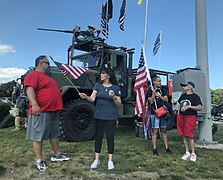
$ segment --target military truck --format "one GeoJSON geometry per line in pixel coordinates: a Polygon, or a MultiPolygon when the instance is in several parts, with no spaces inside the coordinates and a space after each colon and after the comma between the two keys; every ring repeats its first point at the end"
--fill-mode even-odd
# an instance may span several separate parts
{"type": "MultiPolygon", "coordinates": [[[[68,49],[68,53],[67,64],[72,65],[79,64],[79,66],[88,68],[91,70],[86,72],[81,76],[75,80],[68,76],[66,76],[55,66],[50,67],[49,75],[58,82],[61,92],[64,106],[64,110],[59,113],[60,121],[60,128],[63,138],[68,141],[84,141],[93,139],[95,133],[93,117],[95,108],[95,104],[86,100],[80,99],[77,89],[81,92],[91,95],[94,84],[99,80],[99,71],[106,66],[111,67],[115,72],[118,84],[121,90],[122,105],[118,114],[119,122],[128,121],[132,121],[136,118],[135,113],[135,95],[133,92],[135,77],[138,69],[132,69],[134,49],[128,49],[124,47],[119,47],[106,44],[104,38],[96,37],[90,39],[84,38],[79,38],[79,34],[86,35],[89,33],[85,32],[76,31],[76,27],[73,31],[66,30],[40,29],[41,30],[54,31],[58,32],[71,33],[73,34],[73,40],[72,44],[68,49]]],[[[167,89],[168,92],[172,91],[168,89],[169,77],[174,73],[150,69],[150,72],[160,75],[164,83],[163,87],[167,89]]],[[[169,93],[171,99],[171,92],[170,94],[169,93]]]]}

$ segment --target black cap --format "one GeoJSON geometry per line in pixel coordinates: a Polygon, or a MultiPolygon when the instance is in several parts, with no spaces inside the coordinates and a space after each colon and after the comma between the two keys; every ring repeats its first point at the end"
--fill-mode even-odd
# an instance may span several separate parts
{"type": "Polygon", "coordinates": [[[183,87],[187,86],[191,86],[191,87],[195,88],[195,86],[193,82],[189,81],[188,81],[184,83],[180,83],[181,86],[183,87]]]}

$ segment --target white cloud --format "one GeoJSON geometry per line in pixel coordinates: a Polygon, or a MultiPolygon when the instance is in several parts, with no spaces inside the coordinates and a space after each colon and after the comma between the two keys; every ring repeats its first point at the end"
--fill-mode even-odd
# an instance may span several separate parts
{"type": "Polygon", "coordinates": [[[6,54],[11,53],[15,53],[16,51],[12,45],[4,44],[0,44],[0,54],[6,54]]]}
{"type": "Polygon", "coordinates": [[[25,74],[27,70],[20,68],[15,67],[11,68],[0,68],[0,84],[9,82],[10,81],[14,80],[20,77],[21,77],[21,75],[25,74]]]}

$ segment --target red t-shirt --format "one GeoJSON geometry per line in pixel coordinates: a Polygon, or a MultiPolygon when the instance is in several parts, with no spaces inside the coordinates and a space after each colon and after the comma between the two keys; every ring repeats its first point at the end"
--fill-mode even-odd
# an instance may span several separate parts
{"type": "MultiPolygon", "coordinates": [[[[42,112],[46,112],[59,110],[63,110],[62,96],[60,92],[59,87],[56,81],[49,76],[41,72],[38,71],[34,71],[30,73],[25,77],[24,82],[25,88],[30,87],[32,87],[34,90],[36,95],[36,99],[38,104],[39,105],[42,112]]],[[[30,104],[29,109],[29,114],[32,114],[32,107],[30,104]]]]}

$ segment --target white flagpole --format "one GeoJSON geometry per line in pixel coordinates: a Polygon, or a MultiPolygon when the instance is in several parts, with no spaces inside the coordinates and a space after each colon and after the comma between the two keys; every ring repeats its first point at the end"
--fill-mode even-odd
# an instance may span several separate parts
{"type": "Polygon", "coordinates": [[[161,55],[162,41],[161,42],[162,38],[162,31],[160,31],[160,46],[159,51],[159,55],[158,59],[159,57],[158,62],[158,67],[160,71],[160,65],[161,55]]]}
{"type": "Polygon", "coordinates": [[[146,0],[146,8],[145,19],[144,32],[144,40],[143,41],[144,47],[146,50],[146,42],[147,30],[148,16],[148,1],[150,0],[146,0]]]}

